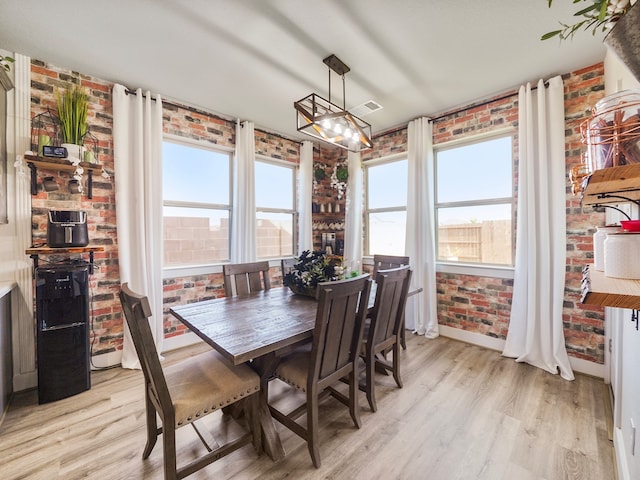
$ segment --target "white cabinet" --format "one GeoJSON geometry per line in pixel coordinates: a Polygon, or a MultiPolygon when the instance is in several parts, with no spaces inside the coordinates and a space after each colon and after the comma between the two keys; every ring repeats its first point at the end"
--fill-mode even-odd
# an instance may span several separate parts
{"type": "MultiPolygon", "coordinates": [[[[619,480],[635,480],[640,478],[640,416],[640,331],[636,329],[636,323],[631,321],[632,310],[619,308],[607,308],[605,315],[605,328],[610,345],[607,367],[614,397],[614,441],[619,480]]],[[[605,85],[607,95],[626,89],[640,88],[640,84],[629,72],[627,68],[612,53],[608,52],[605,61],[605,85]]],[[[638,218],[638,208],[634,206],[631,218],[638,218]]],[[[611,217],[608,211],[607,224],[616,219],[611,217]]]]}

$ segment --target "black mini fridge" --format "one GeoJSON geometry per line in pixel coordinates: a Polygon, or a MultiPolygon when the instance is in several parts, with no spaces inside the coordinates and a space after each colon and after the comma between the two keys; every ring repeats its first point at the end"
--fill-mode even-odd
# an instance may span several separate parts
{"type": "Polygon", "coordinates": [[[43,266],[36,269],[36,298],[38,389],[39,404],[47,403],[77,394],[90,388],[89,310],[89,265],[85,263],[77,264],[72,263],[43,266]]]}

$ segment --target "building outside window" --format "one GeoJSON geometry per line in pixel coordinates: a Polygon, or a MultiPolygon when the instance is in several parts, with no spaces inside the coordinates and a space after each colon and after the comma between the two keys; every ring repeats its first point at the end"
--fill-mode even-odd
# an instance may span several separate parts
{"type": "Polygon", "coordinates": [[[198,143],[164,138],[163,147],[163,209],[164,267],[189,267],[215,264],[230,261],[230,232],[229,223],[231,208],[231,173],[232,151],[211,148],[198,143]]]}
{"type": "Polygon", "coordinates": [[[292,256],[294,252],[296,211],[295,204],[296,166],[288,162],[280,162],[265,158],[257,158],[255,164],[255,200],[256,204],[257,256],[260,259],[279,258],[292,256]]]}
{"type": "Polygon", "coordinates": [[[365,255],[383,254],[388,255],[405,255],[408,162],[406,156],[386,158],[365,162],[364,169],[366,190],[365,211],[365,255]]]}
{"type": "Polygon", "coordinates": [[[513,154],[513,140],[510,133],[449,146],[435,147],[435,198],[437,233],[437,258],[438,262],[509,266],[513,266],[513,219],[514,197],[513,154]]]}

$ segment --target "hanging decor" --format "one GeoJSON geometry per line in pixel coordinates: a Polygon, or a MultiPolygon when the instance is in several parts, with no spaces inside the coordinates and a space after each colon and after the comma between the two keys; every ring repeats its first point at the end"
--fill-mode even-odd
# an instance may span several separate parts
{"type": "Polygon", "coordinates": [[[354,152],[361,151],[372,147],[371,134],[371,125],[346,110],[345,83],[344,75],[351,69],[334,55],[330,55],[322,61],[329,67],[329,101],[314,93],[294,103],[297,114],[297,130],[323,141],[354,152]],[[331,70],[342,77],[343,93],[343,104],[342,108],[331,102],[331,70]]]}

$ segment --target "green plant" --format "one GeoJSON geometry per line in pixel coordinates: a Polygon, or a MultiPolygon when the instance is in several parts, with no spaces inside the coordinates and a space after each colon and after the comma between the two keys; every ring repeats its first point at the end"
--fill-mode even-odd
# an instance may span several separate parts
{"type": "Polygon", "coordinates": [[[84,89],[78,85],[74,85],[71,89],[66,91],[62,96],[56,89],[56,99],[63,143],[82,145],[88,130],[87,118],[88,112],[88,95],[84,89]]]}
{"type": "Polygon", "coordinates": [[[334,281],[339,279],[343,272],[342,267],[337,266],[335,261],[327,257],[325,251],[313,251],[307,250],[302,252],[296,264],[292,267],[291,271],[284,276],[283,280],[283,284],[290,287],[292,286],[302,290],[314,290],[319,282],[334,281]]]}
{"type": "Polygon", "coordinates": [[[12,63],[16,62],[14,58],[8,56],[4,56],[0,55],[0,65],[5,71],[9,72],[11,69],[11,63],[12,63]]]}
{"type": "MultiPolygon", "coordinates": [[[[592,30],[593,36],[599,31],[604,32],[613,27],[616,21],[624,15],[632,5],[636,4],[636,0],[573,0],[573,3],[587,2],[590,5],[574,13],[574,17],[584,17],[583,19],[571,25],[566,24],[559,22],[563,28],[546,33],[542,35],[541,40],[546,40],[557,36],[562,40],[568,39],[573,37],[578,30],[592,30]]],[[[548,0],[549,9],[552,4],[552,0],[548,0]]]]}

